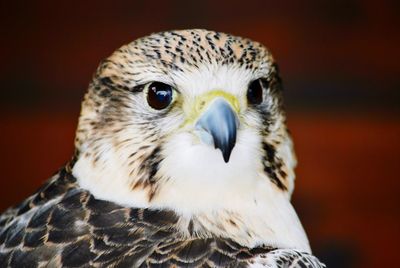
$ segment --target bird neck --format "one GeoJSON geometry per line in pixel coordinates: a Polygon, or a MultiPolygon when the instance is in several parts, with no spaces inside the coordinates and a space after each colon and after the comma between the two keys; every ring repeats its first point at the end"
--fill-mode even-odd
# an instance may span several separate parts
{"type": "Polygon", "coordinates": [[[262,167],[251,167],[252,172],[243,166],[244,162],[239,158],[235,160],[235,156],[231,159],[232,168],[237,167],[228,173],[220,173],[216,166],[210,171],[205,170],[201,173],[195,170],[196,174],[175,173],[170,170],[178,170],[170,166],[161,165],[160,172],[166,172],[164,168],[168,169],[169,176],[162,176],[156,185],[146,184],[135,187],[128,175],[130,171],[120,165],[121,161],[117,154],[102,155],[103,159],[95,161],[94,155],[81,153],[78,157],[72,169],[72,173],[77,179],[78,184],[99,199],[111,201],[123,206],[130,207],[162,209],[174,210],[181,218],[180,224],[183,235],[193,235],[205,237],[215,236],[229,238],[244,246],[251,247],[262,245],[285,248],[293,248],[310,253],[308,241],[299,219],[290,202],[290,193],[280,190],[262,171],[262,167]],[[158,193],[149,200],[149,191],[153,191],[153,186],[158,193]],[[210,177],[209,173],[218,174],[210,177]]]}

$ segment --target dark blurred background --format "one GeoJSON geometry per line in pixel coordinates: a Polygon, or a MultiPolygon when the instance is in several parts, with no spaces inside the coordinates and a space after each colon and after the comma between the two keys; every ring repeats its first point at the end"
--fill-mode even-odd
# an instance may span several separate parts
{"type": "Polygon", "coordinates": [[[190,2],[185,0],[165,1],[98,1],[1,1],[0,8],[1,35],[0,94],[0,210],[4,209],[29,195],[47,178],[70,158],[73,151],[73,140],[82,96],[99,61],[123,44],[153,32],[172,29],[193,28],[204,28],[233,33],[260,41],[269,47],[280,65],[285,88],[288,123],[293,135],[299,161],[296,189],[293,200],[307,232],[315,254],[332,267],[392,267],[398,255],[398,241],[400,237],[400,185],[398,168],[400,163],[400,105],[400,67],[400,1],[313,0],[309,1],[228,1],[220,2],[208,0],[190,2]]]}

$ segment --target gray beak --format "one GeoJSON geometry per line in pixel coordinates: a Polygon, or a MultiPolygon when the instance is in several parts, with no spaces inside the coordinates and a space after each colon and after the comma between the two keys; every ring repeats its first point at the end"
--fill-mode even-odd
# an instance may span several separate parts
{"type": "Polygon", "coordinates": [[[236,114],[228,102],[221,98],[216,98],[213,102],[207,109],[196,123],[195,127],[198,131],[203,142],[210,144],[214,144],[215,149],[220,149],[222,153],[224,161],[227,163],[229,159],[236,142],[237,129],[239,124],[236,114]]]}

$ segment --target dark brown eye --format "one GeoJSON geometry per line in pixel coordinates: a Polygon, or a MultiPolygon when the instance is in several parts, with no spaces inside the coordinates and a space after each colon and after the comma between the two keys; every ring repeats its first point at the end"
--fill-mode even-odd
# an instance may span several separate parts
{"type": "Polygon", "coordinates": [[[165,109],[172,102],[173,96],[173,88],[169,85],[164,83],[158,82],[152,82],[148,87],[147,100],[148,104],[153,108],[157,110],[165,109]]]}
{"type": "Polygon", "coordinates": [[[256,105],[261,103],[263,100],[263,90],[262,81],[259,79],[257,79],[250,83],[249,88],[248,86],[247,97],[248,103],[256,105]]]}

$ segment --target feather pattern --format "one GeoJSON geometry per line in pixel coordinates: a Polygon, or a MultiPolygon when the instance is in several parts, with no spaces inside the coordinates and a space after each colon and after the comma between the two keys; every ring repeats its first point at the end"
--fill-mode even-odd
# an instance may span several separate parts
{"type": "MultiPolygon", "coordinates": [[[[278,258],[274,248],[267,246],[251,248],[244,247],[227,238],[217,237],[202,238],[194,235],[188,238],[181,234],[178,227],[179,218],[173,211],[137,208],[125,208],[111,202],[97,199],[87,191],[79,187],[68,168],[64,168],[57,174],[35,194],[19,205],[6,211],[0,218],[0,267],[115,267],[247,267],[254,264],[258,258],[272,262],[281,262],[283,258],[278,258]]],[[[288,255],[281,255],[290,260],[295,259],[288,255]]],[[[295,257],[300,258],[302,254],[297,252],[295,257]]]]}

